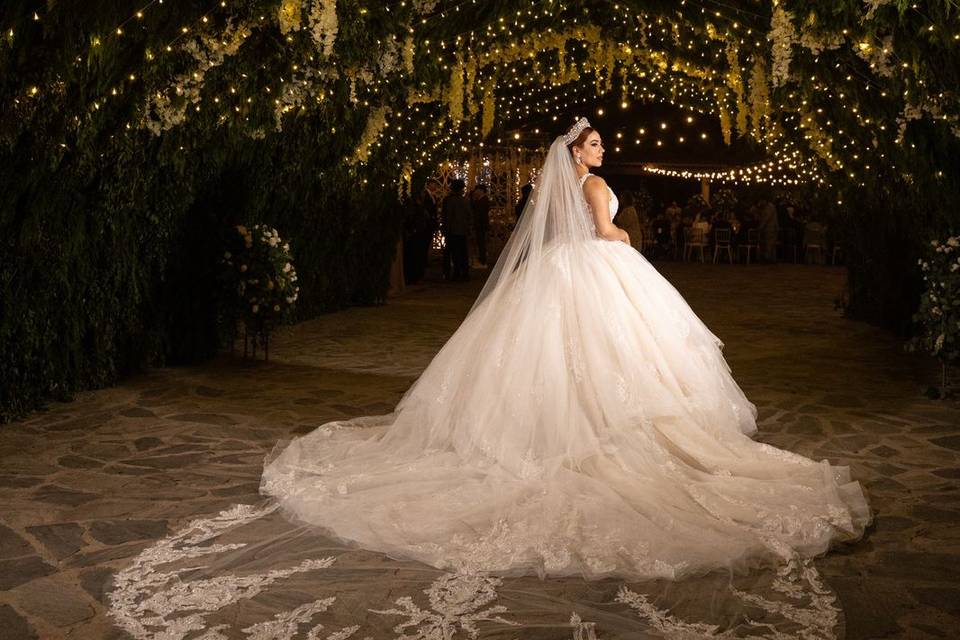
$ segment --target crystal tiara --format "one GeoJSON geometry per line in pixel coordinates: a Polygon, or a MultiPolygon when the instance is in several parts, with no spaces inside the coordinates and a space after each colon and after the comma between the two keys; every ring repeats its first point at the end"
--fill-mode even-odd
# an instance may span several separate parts
{"type": "Polygon", "coordinates": [[[586,117],[582,117],[563,135],[564,141],[567,146],[574,142],[584,129],[591,126],[586,117]]]}

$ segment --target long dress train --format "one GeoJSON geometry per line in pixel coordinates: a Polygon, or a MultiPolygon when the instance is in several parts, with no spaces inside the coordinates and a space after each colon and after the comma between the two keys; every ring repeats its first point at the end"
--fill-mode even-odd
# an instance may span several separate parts
{"type": "MultiPolygon", "coordinates": [[[[756,410],[733,379],[717,339],[674,289],[639,252],[624,243],[593,238],[575,242],[557,241],[556,236],[535,254],[527,244],[493,289],[482,298],[390,414],[332,422],[279,447],[264,469],[260,492],[277,499],[285,513],[339,540],[397,558],[418,560],[437,568],[494,574],[678,579],[719,569],[735,571],[821,554],[834,540],[859,538],[872,516],[862,491],[845,467],[819,462],[754,441],[756,410]]],[[[611,191],[611,219],[617,205],[611,191]]]]}

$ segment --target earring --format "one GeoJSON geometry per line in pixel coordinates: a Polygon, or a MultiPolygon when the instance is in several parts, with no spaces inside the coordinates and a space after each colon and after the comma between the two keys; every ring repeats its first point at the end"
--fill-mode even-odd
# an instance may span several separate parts
{"type": "Polygon", "coordinates": [[[576,158],[576,162],[578,165],[582,165],[582,159],[580,155],[577,155],[576,158]]]}

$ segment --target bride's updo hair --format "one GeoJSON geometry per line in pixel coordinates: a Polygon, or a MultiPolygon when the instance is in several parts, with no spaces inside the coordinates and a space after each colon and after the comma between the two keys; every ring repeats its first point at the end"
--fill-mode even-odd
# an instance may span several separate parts
{"type": "Polygon", "coordinates": [[[572,152],[573,148],[577,146],[582,146],[590,134],[596,130],[591,126],[586,126],[580,133],[571,143],[567,144],[567,148],[572,152]]]}

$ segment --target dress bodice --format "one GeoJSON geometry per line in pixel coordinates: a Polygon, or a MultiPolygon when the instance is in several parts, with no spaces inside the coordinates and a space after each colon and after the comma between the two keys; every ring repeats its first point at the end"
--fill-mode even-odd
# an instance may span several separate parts
{"type": "MultiPolygon", "coordinates": [[[[610,220],[612,221],[616,215],[619,207],[619,201],[615,194],[609,186],[606,186],[610,196],[609,205],[609,210],[610,220]]],[[[594,175],[589,172],[580,177],[580,184],[581,188],[589,176],[594,175]]],[[[588,208],[590,207],[589,202],[587,204],[588,208]]]]}

